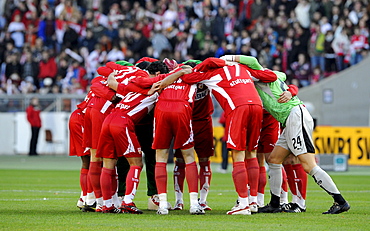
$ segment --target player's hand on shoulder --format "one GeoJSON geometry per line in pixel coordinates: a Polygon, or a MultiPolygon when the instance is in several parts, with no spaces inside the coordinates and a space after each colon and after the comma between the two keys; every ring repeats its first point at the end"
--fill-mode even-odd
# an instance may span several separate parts
{"type": "Polygon", "coordinates": [[[280,98],[276,101],[279,103],[285,103],[289,101],[292,97],[292,96],[291,92],[287,91],[284,91],[281,95],[280,93],[280,98]]]}
{"type": "Polygon", "coordinates": [[[160,88],[161,86],[162,81],[157,81],[159,82],[154,83],[151,88],[148,92],[148,95],[151,95],[160,90],[162,89],[160,88]]]}

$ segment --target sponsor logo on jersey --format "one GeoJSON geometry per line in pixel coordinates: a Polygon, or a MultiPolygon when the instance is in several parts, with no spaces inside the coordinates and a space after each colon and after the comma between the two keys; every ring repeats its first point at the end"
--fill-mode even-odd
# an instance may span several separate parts
{"type": "Polygon", "coordinates": [[[237,79],[235,80],[230,82],[230,86],[232,87],[238,84],[248,84],[252,83],[252,80],[250,79],[237,79]]]}

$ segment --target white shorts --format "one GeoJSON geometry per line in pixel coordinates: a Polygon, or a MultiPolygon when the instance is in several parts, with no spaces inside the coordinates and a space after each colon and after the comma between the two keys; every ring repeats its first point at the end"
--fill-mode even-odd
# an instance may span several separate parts
{"type": "Polygon", "coordinates": [[[288,117],[286,122],[286,126],[280,136],[275,146],[280,146],[292,152],[296,156],[307,153],[315,153],[315,149],[313,143],[312,135],[314,124],[313,120],[310,114],[304,105],[300,105],[293,107],[288,117]]]}

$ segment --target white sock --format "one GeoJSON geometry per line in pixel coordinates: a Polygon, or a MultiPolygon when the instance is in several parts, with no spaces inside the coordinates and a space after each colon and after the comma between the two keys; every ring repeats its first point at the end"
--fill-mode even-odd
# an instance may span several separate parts
{"type": "Polygon", "coordinates": [[[270,189],[271,193],[277,196],[277,197],[281,197],[280,196],[282,181],[282,169],[281,171],[282,165],[280,164],[269,164],[269,179],[270,189]]]}
{"type": "Polygon", "coordinates": [[[249,204],[256,203],[257,203],[257,196],[250,196],[248,197],[249,203],[249,204]]]}
{"type": "Polygon", "coordinates": [[[112,206],[113,204],[113,203],[112,199],[107,199],[109,200],[105,200],[103,201],[104,205],[108,208],[112,206]]]}
{"type": "Polygon", "coordinates": [[[121,203],[121,201],[118,197],[118,195],[116,192],[112,197],[113,205],[114,203],[115,207],[118,207],[116,208],[120,207],[121,203]]]}
{"type": "Polygon", "coordinates": [[[101,197],[96,199],[97,204],[97,208],[99,206],[103,206],[103,198],[101,197]]]}
{"type": "Polygon", "coordinates": [[[94,203],[96,200],[94,192],[90,192],[92,193],[87,193],[86,199],[86,203],[87,205],[91,205],[94,204],[94,203]]]}
{"type": "Polygon", "coordinates": [[[249,202],[248,197],[245,198],[239,197],[238,201],[239,199],[239,206],[240,208],[244,208],[248,206],[249,208],[249,202]]]}
{"type": "Polygon", "coordinates": [[[340,194],[340,193],[332,179],[327,173],[318,166],[315,166],[310,172],[309,174],[314,178],[315,182],[327,192],[331,195],[336,194],[340,194]]]}
{"type": "Polygon", "coordinates": [[[123,200],[125,204],[128,204],[133,202],[133,198],[132,194],[128,194],[130,195],[125,195],[123,200]]]}
{"type": "Polygon", "coordinates": [[[168,203],[167,200],[167,193],[160,193],[162,194],[158,194],[159,200],[159,207],[162,208],[167,208],[168,203]]]}
{"type": "Polygon", "coordinates": [[[287,204],[288,202],[288,192],[287,192],[282,189],[281,188],[280,200],[280,204],[287,204]]]}
{"type": "Polygon", "coordinates": [[[263,207],[264,205],[264,194],[260,193],[258,193],[257,196],[257,204],[259,207],[263,207]]]}
{"type": "Polygon", "coordinates": [[[209,190],[209,185],[207,179],[206,181],[199,192],[200,197],[199,202],[199,203],[204,204],[206,203],[207,198],[209,190]]]}
{"type": "Polygon", "coordinates": [[[191,192],[190,194],[189,192],[190,202],[190,206],[194,206],[198,205],[198,193],[196,192],[191,192]]]}

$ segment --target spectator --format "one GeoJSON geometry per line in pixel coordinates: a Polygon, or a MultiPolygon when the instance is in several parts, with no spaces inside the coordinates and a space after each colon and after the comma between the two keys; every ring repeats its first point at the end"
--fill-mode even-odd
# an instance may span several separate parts
{"type": "Polygon", "coordinates": [[[46,46],[49,48],[54,48],[55,40],[55,29],[56,25],[53,13],[51,10],[47,10],[46,12],[46,16],[44,15],[41,16],[41,19],[38,30],[38,35],[44,42],[45,46],[46,46]]]}
{"type": "Polygon", "coordinates": [[[311,35],[309,43],[309,48],[308,52],[310,57],[311,57],[311,66],[314,68],[318,66],[323,72],[325,69],[325,60],[323,54],[324,50],[325,34],[321,32],[320,27],[320,25],[315,22],[311,22],[311,35]]]}
{"type": "Polygon", "coordinates": [[[320,68],[321,67],[316,66],[313,70],[313,73],[311,79],[311,84],[314,84],[318,82],[319,81],[324,78],[324,77],[320,68]]]}
{"type": "Polygon", "coordinates": [[[81,94],[85,92],[88,84],[88,80],[86,77],[87,72],[86,71],[84,67],[77,61],[75,59],[69,67],[66,76],[63,81],[64,83],[63,89],[68,89],[69,93],[76,93],[81,94]]]}
{"type": "Polygon", "coordinates": [[[341,71],[347,68],[349,64],[349,58],[346,57],[350,57],[350,41],[347,34],[347,29],[343,28],[340,28],[339,34],[336,30],[336,34],[332,43],[332,47],[336,55],[336,62],[338,71],[341,71]]]}
{"type": "Polygon", "coordinates": [[[87,29],[86,31],[86,35],[81,41],[80,40],[79,47],[86,47],[88,50],[88,52],[92,52],[93,51],[96,44],[97,44],[97,40],[93,37],[93,33],[91,29],[87,29]]]}
{"type": "Polygon", "coordinates": [[[48,50],[44,50],[42,53],[42,59],[39,64],[39,69],[40,71],[38,76],[39,86],[37,87],[42,88],[44,87],[44,82],[43,82],[45,78],[51,78],[55,83],[55,79],[57,72],[57,65],[54,57],[50,57],[49,51],[48,50]]]}
{"type": "Polygon", "coordinates": [[[352,59],[351,61],[351,65],[354,65],[360,62],[363,58],[362,51],[365,50],[369,49],[368,38],[367,38],[363,35],[359,32],[361,32],[358,26],[356,26],[354,30],[354,35],[351,36],[351,45],[350,45],[352,53],[351,55],[352,59]]]}
{"type": "Polygon", "coordinates": [[[24,36],[25,26],[23,22],[21,22],[21,16],[18,14],[14,16],[14,21],[11,22],[8,27],[8,32],[11,33],[11,37],[14,41],[15,47],[19,49],[20,49],[23,47],[24,43],[24,36]]]}
{"type": "Polygon", "coordinates": [[[39,66],[37,62],[35,62],[31,52],[29,51],[28,50],[25,54],[25,62],[22,64],[21,69],[21,76],[22,80],[26,80],[27,83],[31,83],[35,85],[35,86],[39,86],[38,79],[39,70],[39,66]]]}
{"type": "Polygon", "coordinates": [[[125,58],[124,54],[123,53],[119,47],[118,45],[114,44],[112,50],[108,52],[107,56],[107,60],[108,62],[111,61],[116,62],[114,61],[124,60],[125,58]]]}
{"type": "Polygon", "coordinates": [[[79,37],[78,33],[68,24],[64,24],[65,26],[65,32],[63,36],[63,43],[64,47],[71,48],[69,49],[74,50],[78,48],[78,46],[79,40],[78,42],[79,37]]]}
{"type": "Polygon", "coordinates": [[[336,57],[333,47],[332,49],[332,45],[334,38],[334,34],[332,30],[328,30],[325,36],[325,41],[324,45],[325,49],[324,53],[325,61],[325,71],[324,73],[325,77],[329,76],[337,72],[336,61],[336,57]]]}
{"type": "Polygon", "coordinates": [[[294,80],[295,80],[293,84],[298,86],[303,87],[310,85],[310,65],[307,61],[306,59],[306,55],[302,53],[301,52],[298,56],[298,61],[292,63],[291,68],[293,70],[294,74],[294,80]]]}
{"type": "Polygon", "coordinates": [[[6,80],[11,80],[11,82],[17,86],[20,84],[21,80],[20,78],[21,74],[21,65],[19,59],[19,53],[17,52],[12,52],[14,53],[10,53],[6,58],[5,76],[6,80]]]}
{"type": "Polygon", "coordinates": [[[306,0],[301,0],[297,2],[299,3],[298,4],[294,10],[297,17],[297,19],[301,27],[306,28],[306,29],[309,28],[310,22],[310,15],[309,13],[310,9],[310,5],[308,1],[306,0]]]}

